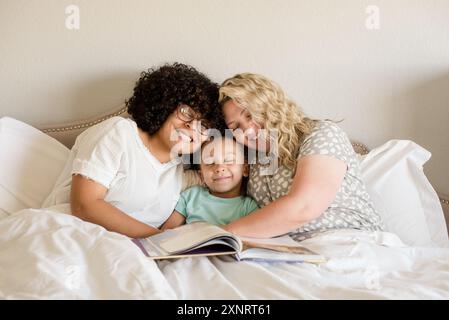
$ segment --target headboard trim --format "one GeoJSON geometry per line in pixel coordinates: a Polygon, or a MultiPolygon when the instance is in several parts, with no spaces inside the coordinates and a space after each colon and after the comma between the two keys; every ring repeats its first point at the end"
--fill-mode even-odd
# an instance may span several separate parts
{"type": "Polygon", "coordinates": [[[99,118],[92,121],[81,123],[79,124],[66,126],[62,126],[51,128],[42,129],[41,131],[45,133],[59,132],[63,132],[67,131],[76,130],[87,128],[97,124],[112,117],[117,116],[124,114],[127,110],[127,107],[125,106],[118,111],[99,118]]]}

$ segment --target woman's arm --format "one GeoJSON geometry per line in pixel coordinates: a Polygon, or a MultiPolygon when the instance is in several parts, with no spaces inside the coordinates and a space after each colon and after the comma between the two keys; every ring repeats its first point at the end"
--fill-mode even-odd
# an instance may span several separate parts
{"type": "Polygon", "coordinates": [[[111,231],[120,233],[132,238],[144,238],[159,232],[159,230],[137,220],[129,216],[114,206],[103,200],[107,192],[107,188],[93,181],[78,175],[72,176],[71,191],[71,208],[72,214],[86,221],[100,225],[111,231]]]}
{"type": "Polygon", "coordinates": [[[174,210],[172,214],[170,216],[164,223],[160,228],[162,230],[171,229],[179,226],[184,224],[186,219],[183,215],[178,212],[179,211],[174,210]]]}
{"type": "Polygon", "coordinates": [[[228,231],[243,236],[264,238],[276,236],[287,233],[317,218],[327,209],[334,199],[342,183],[347,169],[347,165],[344,161],[325,155],[310,155],[301,158],[298,162],[295,176],[289,193],[259,210],[258,210],[223,227],[228,231]]]}

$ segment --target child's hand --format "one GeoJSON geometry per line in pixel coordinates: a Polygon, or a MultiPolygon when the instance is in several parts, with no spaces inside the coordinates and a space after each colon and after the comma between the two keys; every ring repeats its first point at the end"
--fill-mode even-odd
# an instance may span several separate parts
{"type": "Polygon", "coordinates": [[[233,233],[232,230],[233,229],[228,226],[230,225],[220,225],[218,226],[228,232],[233,233]]]}

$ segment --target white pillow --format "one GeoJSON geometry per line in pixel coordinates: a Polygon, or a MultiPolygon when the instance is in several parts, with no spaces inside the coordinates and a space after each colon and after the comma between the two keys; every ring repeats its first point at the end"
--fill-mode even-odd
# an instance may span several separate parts
{"type": "Polygon", "coordinates": [[[35,128],[27,124],[8,117],[2,117],[0,120],[0,217],[10,214],[25,208],[39,208],[52,189],[56,181],[64,166],[69,154],[69,149],[53,138],[47,135],[35,128]]]}
{"type": "Polygon", "coordinates": [[[385,223],[386,231],[397,234],[406,244],[414,246],[447,246],[449,242],[445,220],[440,201],[437,194],[423,172],[423,166],[431,156],[430,152],[413,142],[406,140],[392,140],[371,151],[361,161],[362,175],[375,206],[385,223]]]}

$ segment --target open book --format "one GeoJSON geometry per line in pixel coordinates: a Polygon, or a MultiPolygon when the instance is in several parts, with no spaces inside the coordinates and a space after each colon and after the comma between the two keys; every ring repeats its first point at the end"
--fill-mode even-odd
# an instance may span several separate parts
{"type": "Polygon", "coordinates": [[[301,262],[320,263],[325,262],[325,258],[299,244],[288,236],[264,239],[254,238],[239,237],[215,225],[210,224],[206,222],[196,222],[162,232],[153,236],[143,239],[135,239],[132,241],[139,246],[145,255],[153,259],[162,259],[201,256],[232,255],[238,260],[270,261],[301,262]]]}

